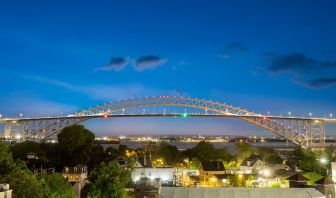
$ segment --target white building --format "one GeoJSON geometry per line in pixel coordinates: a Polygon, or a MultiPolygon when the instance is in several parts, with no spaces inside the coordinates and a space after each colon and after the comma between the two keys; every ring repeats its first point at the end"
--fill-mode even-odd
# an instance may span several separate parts
{"type": "Polygon", "coordinates": [[[171,167],[160,167],[156,168],[152,167],[153,168],[141,167],[136,167],[132,172],[132,179],[135,183],[136,182],[142,178],[148,178],[153,179],[153,180],[157,178],[161,179],[162,182],[171,182],[175,183],[175,179],[174,175],[175,171],[175,168],[171,167]]]}
{"type": "Polygon", "coordinates": [[[162,187],[160,190],[160,198],[186,198],[184,197],[201,198],[207,197],[216,198],[276,198],[326,198],[322,193],[318,191],[313,188],[243,188],[235,187],[237,188],[232,187],[220,188],[206,188],[200,187],[202,188],[174,187],[162,187]]]}
{"type": "Polygon", "coordinates": [[[0,184],[0,198],[12,198],[12,191],[13,190],[9,189],[9,184],[0,184]]]}
{"type": "Polygon", "coordinates": [[[170,184],[175,184],[175,168],[171,167],[153,167],[151,162],[151,158],[150,155],[145,155],[145,156],[138,159],[133,170],[131,174],[133,182],[137,182],[138,181],[142,178],[148,178],[153,180],[156,179],[160,179],[162,184],[163,183],[170,184]]]}
{"type": "Polygon", "coordinates": [[[335,183],[336,181],[336,162],[331,162],[332,175],[332,179],[335,183]]]}

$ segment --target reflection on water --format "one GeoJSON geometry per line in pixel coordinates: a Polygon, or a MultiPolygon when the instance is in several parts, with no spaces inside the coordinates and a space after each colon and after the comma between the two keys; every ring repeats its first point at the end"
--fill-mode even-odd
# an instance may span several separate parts
{"type": "MultiPolygon", "coordinates": [[[[291,149],[295,147],[296,146],[292,143],[288,142],[251,142],[247,143],[254,147],[270,147],[276,149],[291,149]]],[[[227,148],[230,153],[235,153],[235,146],[236,142],[231,142],[227,143],[221,142],[209,142],[216,148],[223,148],[223,147],[227,148]]],[[[165,142],[176,147],[181,150],[189,149],[197,145],[199,143],[195,142],[165,142]]],[[[120,144],[124,145],[125,145],[130,148],[135,149],[143,147],[149,144],[151,142],[143,142],[125,141],[121,141],[120,144]]],[[[101,144],[105,149],[108,147],[113,147],[118,148],[119,144],[101,144]]],[[[159,145],[160,143],[161,142],[157,142],[155,143],[151,143],[154,144],[159,145]]]]}

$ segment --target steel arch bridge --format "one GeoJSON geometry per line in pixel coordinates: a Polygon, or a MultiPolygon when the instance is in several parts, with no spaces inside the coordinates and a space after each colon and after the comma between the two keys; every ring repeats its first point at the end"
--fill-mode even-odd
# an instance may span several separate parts
{"type": "Polygon", "coordinates": [[[0,123],[5,124],[4,131],[0,136],[4,139],[11,139],[18,134],[26,140],[43,141],[56,134],[61,131],[64,127],[83,122],[89,119],[105,117],[140,117],[163,116],[187,116],[210,117],[228,117],[237,118],[245,121],[265,129],[272,133],[277,135],[305,148],[320,147],[324,147],[325,141],[325,122],[336,121],[336,119],[297,117],[269,116],[259,114],[237,107],[222,103],[194,98],[190,98],[169,96],[158,96],[152,97],[137,98],[117,101],[87,109],[67,116],[28,118],[0,118],[0,123]]]}

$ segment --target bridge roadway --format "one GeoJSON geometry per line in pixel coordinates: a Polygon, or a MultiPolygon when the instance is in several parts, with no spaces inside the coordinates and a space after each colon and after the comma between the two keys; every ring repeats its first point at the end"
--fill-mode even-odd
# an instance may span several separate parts
{"type": "MultiPolygon", "coordinates": [[[[0,123],[16,122],[25,121],[47,120],[68,119],[84,119],[103,118],[107,118],[130,117],[183,117],[184,113],[156,113],[134,114],[128,113],[126,114],[103,114],[85,115],[81,116],[81,115],[56,116],[50,117],[36,117],[14,118],[0,118],[0,123]]],[[[316,121],[323,121],[327,123],[336,123],[336,118],[331,118],[309,117],[286,116],[284,116],[260,115],[262,114],[256,115],[245,115],[223,114],[211,114],[191,113],[186,113],[186,117],[216,117],[239,118],[261,118],[269,120],[283,119],[290,120],[316,121]]]]}

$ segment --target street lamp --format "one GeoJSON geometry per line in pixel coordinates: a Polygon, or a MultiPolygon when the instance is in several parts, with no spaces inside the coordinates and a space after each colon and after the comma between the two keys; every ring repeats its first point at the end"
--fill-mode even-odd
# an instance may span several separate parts
{"type": "Polygon", "coordinates": [[[312,116],[312,113],[310,111],[309,115],[311,119],[312,116]]]}
{"type": "Polygon", "coordinates": [[[328,163],[328,159],[324,157],[321,157],[320,159],[320,163],[323,164],[327,164],[328,163]]]}
{"type": "Polygon", "coordinates": [[[288,112],[289,118],[291,116],[291,112],[288,112]]]}
{"type": "Polygon", "coordinates": [[[331,113],[329,115],[331,119],[333,116],[333,114],[331,113]]]}
{"type": "Polygon", "coordinates": [[[265,177],[269,177],[271,173],[269,169],[264,169],[263,174],[265,177]]]}

